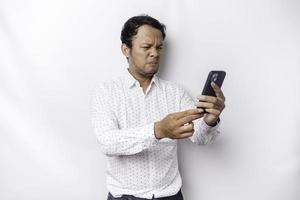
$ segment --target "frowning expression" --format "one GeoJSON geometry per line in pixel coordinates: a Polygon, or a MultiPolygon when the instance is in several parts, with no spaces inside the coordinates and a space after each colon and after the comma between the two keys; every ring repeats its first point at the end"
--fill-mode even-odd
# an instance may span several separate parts
{"type": "Polygon", "coordinates": [[[163,48],[163,38],[162,34],[160,30],[148,25],[143,25],[137,29],[137,33],[132,39],[132,47],[130,48],[123,44],[122,45],[122,51],[124,55],[128,58],[129,68],[130,68],[140,75],[147,77],[151,77],[158,71],[160,58],[163,48]]]}

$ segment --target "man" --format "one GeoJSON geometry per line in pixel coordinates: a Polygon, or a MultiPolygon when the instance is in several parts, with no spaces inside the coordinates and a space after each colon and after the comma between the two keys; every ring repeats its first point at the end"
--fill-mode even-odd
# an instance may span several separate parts
{"type": "Polygon", "coordinates": [[[129,65],[123,76],[97,86],[92,99],[92,120],[96,135],[104,152],[108,157],[107,176],[108,200],[121,199],[143,200],[148,199],[182,200],[183,196],[180,190],[182,183],[178,169],[177,150],[177,143],[179,139],[189,138],[193,142],[200,144],[207,144],[212,142],[219,133],[218,128],[219,117],[224,107],[225,98],[221,90],[215,83],[211,84],[218,97],[202,96],[198,97],[198,102],[194,103],[191,97],[180,87],[174,83],[160,79],[156,74],[159,68],[159,62],[163,47],[163,43],[165,36],[165,26],[155,19],[147,15],[131,17],[124,25],[121,35],[122,44],[121,49],[127,60],[129,65]]]}

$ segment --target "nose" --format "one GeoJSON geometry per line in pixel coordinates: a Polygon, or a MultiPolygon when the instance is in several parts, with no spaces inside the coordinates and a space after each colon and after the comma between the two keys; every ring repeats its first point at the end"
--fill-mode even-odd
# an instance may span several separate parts
{"type": "Polygon", "coordinates": [[[150,52],[150,57],[155,57],[153,58],[159,57],[159,52],[156,48],[152,48],[150,52]]]}

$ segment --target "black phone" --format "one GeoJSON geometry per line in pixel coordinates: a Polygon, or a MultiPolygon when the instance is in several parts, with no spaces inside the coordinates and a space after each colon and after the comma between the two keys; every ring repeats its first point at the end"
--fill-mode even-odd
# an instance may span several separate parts
{"type": "Polygon", "coordinates": [[[205,83],[205,85],[202,92],[202,95],[212,96],[216,97],[216,95],[212,87],[211,86],[211,82],[213,82],[215,83],[221,88],[222,85],[226,75],[226,72],[224,71],[210,71],[210,72],[205,83]]]}

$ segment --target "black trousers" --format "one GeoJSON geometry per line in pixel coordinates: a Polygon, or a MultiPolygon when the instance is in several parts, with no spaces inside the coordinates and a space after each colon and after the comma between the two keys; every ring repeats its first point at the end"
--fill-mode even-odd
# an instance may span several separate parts
{"type": "Polygon", "coordinates": [[[132,195],[123,195],[120,197],[115,197],[110,193],[108,193],[108,195],[107,200],[183,200],[183,196],[181,192],[181,190],[178,190],[180,191],[176,194],[172,196],[157,198],[154,197],[150,199],[140,198],[136,197],[132,195]]]}

